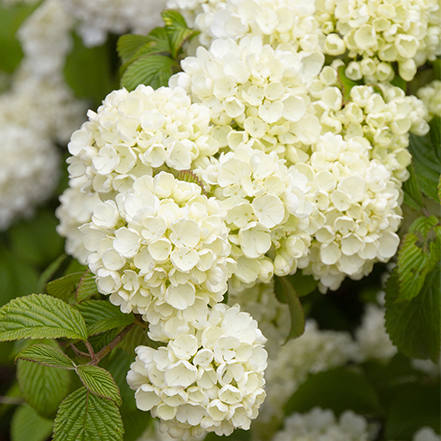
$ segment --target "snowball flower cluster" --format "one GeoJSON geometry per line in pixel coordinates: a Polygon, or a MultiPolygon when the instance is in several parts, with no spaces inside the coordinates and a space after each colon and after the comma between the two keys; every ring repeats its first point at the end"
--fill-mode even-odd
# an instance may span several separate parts
{"type": "Polygon", "coordinates": [[[204,170],[198,171],[203,181],[211,185],[211,190],[222,208],[228,211],[226,222],[230,231],[229,237],[233,247],[233,256],[238,264],[232,280],[233,287],[241,283],[245,286],[251,286],[259,280],[268,284],[275,271],[276,275],[285,275],[296,270],[295,259],[306,255],[310,242],[310,228],[315,232],[313,222],[308,220],[312,212],[312,204],[305,199],[309,189],[307,177],[292,168],[288,169],[274,152],[267,154],[242,143],[235,151],[224,154],[204,170]],[[266,255],[271,249],[274,259],[269,259],[266,255]]]}
{"type": "Polygon", "coordinates": [[[146,34],[154,28],[163,24],[160,13],[165,7],[165,0],[96,0],[92,1],[84,0],[57,0],[62,3],[71,16],[79,20],[79,25],[78,30],[86,46],[91,47],[101,45],[106,41],[107,33],[111,32],[117,34],[121,34],[130,31],[137,34],[146,34]]]}
{"type": "Polygon", "coordinates": [[[434,60],[441,52],[441,36],[439,2],[435,0],[345,0],[335,1],[318,1],[316,16],[326,37],[324,48],[325,53],[335,56],[343,54],[347,51],[350,58],[355,58],[359,56],[371,63],[381,62],[387,64],[398,61],[400,76],[407,81],[411,81],[416,73],[417,67],[423,64],[427,60],[434,60]]]}
{"type": "Polygon", "coordinates": [[[124,194],[117,194],[116,199],[98,203],[93,209],[91,222],[79,228],[85,237],[84,244],[90,254],[86,259],[91,270],[96,276],[97,285],[101,293],[111,295],[110,300],[113,304],[120,305],[123,312],[134,312],[142,314],[144,319],[150,322],[150,337],[159,340],[174,338],[180,326],[186,326],[188,321],[182,315],[188,314],[198,320],[198,311],[187,311],[221,301],[227,288],[227,282],[235,263],[229,256],[231,249],[228,239],[226,226],[223,221],[224,213],[214,199],[201,195],[201,189],[198,185],[177,180],[170,173],[162,172],[153,177],[145,176],[135,181],[131,190],[124,194]],[[157,328],[167,336],[155,333],[155,325],[162,320],[168,323],[157,328]]]}
{"type": "Polygon", "coordinates": [[[319,23],[314,16],[315,8],[314,2],[297,2],[293,0],[200,0],[196,1],[180,0],[168,0],[167,6],[179,10],[193,27],[201,32],[199,39],[201,44],[208,46],[212,39],[221,38],[227,38],[238,39],[244,36],[260,36],[264,42],[276,47],[282,43],[289,43],[296,50],[312,51],[320,49],[320,43],[324,38],[319,23]]]}
{"type": "Polygon", "coordinates": [[[316,183],[317,191],[314,196],[313,205],[317,206],[321,215],[320,222],[308,255],[299,259],[298,266],[304,269],[304,273],[313,275],[320,282],[322,289],[337,289],[346,275],[357,280],[370,272],[375,261],[386,262],[396,253],[400,240],[396,232],[400,224],[401,214],[400,204],[402,195],[399,182],[391,176],[390,172],[379,160],[369,160],[370,145],[365,138],[355,137],[346,141],[339,135],[327,133],[313,147],[310,159],[303,164],[293,166],[307,176],[310,182],[316,183]]]}
{"type": "Polygon", "coordinates": [[[136,391],[135,396],[138,408],[147,411],[151,410],[153,416],[160,416],[162,428],[174,437],[185,440],[205,432],[214,432],[218,435],[230,435],[235,428],[249,429],[252,418],[257,417],[258,409],[265,396],[263,372],[266,366],[267,354],[263,347],[266,340],[249,314],[241,312],[238,305],[230,308],[223,304],[218,304],[204,317],[199,318],[204,324],[199,330],[181,335],[169,341],[166,346],[155,349],[143,346],[138,347],[136,360],[132,365],[127,377],[130,387],[136,391]]]}
{"type": "Polygon", "coordinates": [[[422,427],[415,433],[413,437],[413,441],[441,441],[441,436],[437,435],[433,429],[429,427],[422,427]]]}
{"type": "Polygon", "coordinates": [[[370,439],[367,422],[365,418],[349,410],[343,412],[338,419],[330,409],[324,410],[317,407],[307,413],[303,414],[296,413],[285,419],[283,430],[276,434],[274,441],[300,441],[309,440],[344,441],[367,441],[370,439]]]}
{"type": "Polygon", "coordinates": [[[202,47],[198,48],[196,57],[188,57],[181,62],[184,73],[180,73],[170,79],[171,86],[180,85],[187,88],[195,102],[200,102],[210,109],[212,123],[219,127],[216,132],[222,145],[234,150],[241,142],[253,140],[252,147],[267,152],[276,151],[282,158],[292,145],[300,142],[308,146],[315,142],[320,132],[319,118],[311,114],[310,99],[307,94],[307,88],[312,78],[319,73],[324,61],[323,54],[316,52],[304,55],[289,51],[275,50],[270,45],[263,45],[260,37],[244,37],[238,44],[232,40],[215,40],[208,51],[202,47]],[[231,123],[238,128],[232,130],[231,123]]]}
{"type": "Polygon", "coordinates": [[[30,130],[22,126],[1,122],[0,127],[0,175],[0,230],[6,230],[16,217],[32,215],[37,205],[47,200],[51,195],[58,181],[59,171],[59,155],[54,145],[47,139],[38,137],[30,130]]]}
{"type": "Polygon", "coordinates": [[[432,118],[435,116],[441,117],[441,80],[435,80],[423,87],[422,87],[417,91],[417,95],[423,102],[427,108],[430,116],[432,118]]]}
{"type": "Polygon", "coordinates": [[[70,177],[73,186],[81,186],[82,190],[106,194],[116,191],[123,192],[131,187],[136,177],[153,174],[153,170],[165,169],[172,170],[185,170],[193,168],[218,151],[218,143],[212,138],[209,123],[209,114],[204,106],[192,103],[183,89],[163,87],[155,91],[149,86],[139,85],[132,93],[124,89],[117,90],[110,93],[96,112],[88,111],[88,119],[78,131],[74,133],[68,146],[70,154],[74,155],[68,159],[70,177]]]}

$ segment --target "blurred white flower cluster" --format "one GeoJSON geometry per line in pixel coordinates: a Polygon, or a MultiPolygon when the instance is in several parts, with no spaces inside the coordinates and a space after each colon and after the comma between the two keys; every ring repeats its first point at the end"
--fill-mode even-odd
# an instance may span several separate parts
{"type": "Polygon", "coordinates": [[[441,80],[435,80],[425,86],[421,87],[417,92],[417,96],[421,99],[427,108],[430,116],[432,118],[436,116],[441,117],[441,80]]]}

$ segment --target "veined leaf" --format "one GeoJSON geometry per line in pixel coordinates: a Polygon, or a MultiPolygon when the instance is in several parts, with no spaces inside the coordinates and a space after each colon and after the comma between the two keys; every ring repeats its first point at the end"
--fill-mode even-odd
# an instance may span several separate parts
{"type": "Polygon", "coordinates": [[[151,42],[151,37],[145,35],[128,34],[120,36],[117,43],[117,50],[118,54],[121,59],[123,64],[130,62],[138,50],[143,46],[151,42]]]}
{"type": "Polygon", "coordinates": [[[33,409],[29,406],[25,405],[17,409],[14,413],[11,423],[11,441],[43,441],[47,440],[52,432],[53,421],[42,417],[33,409]]]}
{"type": "Polygon", "coordinates": [[[289,307],[291,320],[291,325],[289,334],[287,338],[287,341],[298,337],[303,334],[305,326],[305,321],[304,312],[300,301],[290,281],[285,277],[275,277],[274,284],[275,282],[275,291],[282,291],[278,297],[279,298],[285,299],[289,307]]]}
{"type": "Polygon", "coordinates": [[[76,289],[83,275],[84,274],[80,272],[76,272],[52,281],[48,283],[47,288],[47,292],[52,296],[60,299],[66,302],[74,302],[76,289]]]}
{"type": "Polygon", "coordinates": [[[166,30],[171,44],[172,54],[173,58],[176,58],[180,50],[185,42],[190,39],[199,34],[199,31],[193,29],[189,29],[182,15],[178,11],[174,10],[164,10],[161,14],[165,23],[166,30]]]}
{"type": "Polygon", "coordinates": [[[430,358],[436,363],[440,353],[440,337],[441,331],[440,320],[441,300],[441,271],[440,267],[435,267],[426,277],[423,287],[417,296],[408,301],[400,302],[395,301],[399,290],[398,281],[399,276],[396,268],[392,273],[386,285],[386,328],[393,342],[401,352],[411,358],[430,358]]]}
{"type": "Polygon", "coordinates": [[[44,294],[37,295],[32,293],[32,295],[14,299],[0,309],[0,341],[6,341],[24,338],[38,339],[45,338],[64,338],[85,340],[88,336],[85,322],[80,313],[72,307],[61,300],[44,294]]]}
{"type": "Polygon", "coordinates": [[[63,352],[59,349],[52,346],[47,345],[43,344],[35,344],[22,351],[16,356],[15,360],[19,359],[32,362],[51,367],[66,369],[75,369],[75,363],[63,352]]]}
{"type": "Polygon", "coordinates": [[[410,176],[408,180],[404,182],[403,186],[404,196],[404,203],[415,210],[419,210],[423,207],[423,203],[421,191],[418,182],[416,174],[414,165],[412,163],[408,168],[410,176]]]}
{"type": "Polygon", "coordinates": [[[86,388],[82,387],[67,397],[61,404],[55,420],[54,429],[53,441],[122,441],[124,430],[122,420],[117,407],[112,401],[100,398],[95,395],[90,393],[86,388]]]}
{"type": "Polygon", "coordinates": [[[62,369],[58,369],[26,361],[19,360],[17,364],[17,377],[22,395],[29,405],[33,407],[40,415],[51,418],[55,413],[60,403],[68,393],[70,381],[70,374],[68,370],[62,369]]]}
{"type": "Polygon", "coordinates": [[[417,219],[413,222],[409,228],[409,233],[418,233],[422,234],[425,239],[430,231],[438,224],[438,218],[433,215],[426,217],[427,216],[422,216],[417,219]]]}
{"type": "Polygon", "coordinates": [[[75,293],[75,297],[77,302],[81,302],[85,300],[98,293],[97,287],[94,274],[88,269],[82,276],[76,288],[75,293]]]}
{"type": "Polygon", "coordinates": [[[126,326],[134,322],[135,318],[133,314],[125,314],[121,312],[120,308],[111,304],[109,301],[101,300],[90,300],[81,303],[75,306],[79,311],[85,320],[89,335],[93,335],[116,328],[126,326]]]}
{"type": "Polygon", "coordinates": [[[129,66],[121,78],[121,86],[130,91],[135,89],[140,84],[149,85],[155,89],[156,89],[162,86],[167,86],[169,78],[172,74],[172,68],[177,65],[176,61],[166,56],[158,55],[150,55],[139,59],[129,66]]]}
{"type": "Polygon", "coordinates": [[[48,283],[55,275],[59,271],[60,271],[63,265],[67,260],[69,258],[67,254],[62,254],[44,270],[40,277],[38,284],[39,284],[39,288],[38,292],[42,292],[45,290],[48,283]]]}
{"type": "Polygon", "coordinates": [[[121,397],[119,389],[111,375],[108,371],[98,366],[86,365],[79,365],[76,370],[79,377],[84,386],[92,393],[102,398],[112,400],[119,406],[122,404],[121,397]]]}
{"type": "Polygon", "coordinates": [[[140,326],[134,326],[125,337],[119,344],[118,347],[125,351],[128,355],[134,356],[135,352],[135,348],[141,345],[145,345],[147,346],[151,344],[147,335],[147,329],[143,328],[140,326]]]}

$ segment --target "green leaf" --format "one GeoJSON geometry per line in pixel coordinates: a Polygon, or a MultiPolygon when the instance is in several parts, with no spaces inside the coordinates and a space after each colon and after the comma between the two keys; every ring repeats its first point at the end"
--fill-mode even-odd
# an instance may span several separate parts
{"type": "Polygon", "coordinates": [[[35,344],[22,351],[16,356],[15,360],[19,359],[36,363],[51,367],[66,369],[75,369],[75,363],[63,352],[59,349],[49,345],[41,344],[35,344]]]}
{"type": "Polygon", "coordinates": [[[85,320],[89,335],[94,335],[112,329],[129,325],[134,322],[135,318],[133,314],[126,314],[122,313],[119,307],[112,305],[109,301],[103,300],[90,300],[81,303],[75,306],[79,311],[85,320]]]}
{"type": "Polygon", "coordinates": [[[155,89],[156,89],[162,86],[167,86],[168,81],[172,74],[174,66],[178,64],[172,59],[166,56],[158,55],[150,55],[139,59],[129,66],[121,78],[121,86],[130,91],[135,89],[140,84],[149,85],[155,89]]]}
{"type": "Polygon", "coordinates": [[[163,19],[165,23],[166,30],[171,44],[173,58],[176,58],[180,50],[185,42],[190,39],[199,34],[199,31],[193,29],[189,29],[182,15],[178,11],[174,10],[166,10],[161,13],[163,19]]]}
{"type": "Polygon", "coordinates": [[[90,393],[86,388],[82,387],[67,397],[62,403],[60,407],[55,420],[53,441],[122,441],[124,430],[122,420],[117,407],[112,401],[100,398],[95,395],[90,393]]]}
{"type": "Polygon", "coordinates": [[[429,136],[431,137],[432,145],[434,146],[438,159],[441,159],[439,150],[441,146],[441,118],[438,116],[434,116],[434,118],[430,121],[429,126],[430,124],[430,129],[429,136]]]}
{"type": "Polygon", "coordinates": [[[289,280],[285,277],[275,277],[275,291],[281,293],[276,297],[285,299],[289,307],[291,320],[291,325],[289,334],[287,338],[287,341],[298,337],[303,334],[305,326],[305,320],[303,308],[294,288],[289,280]]]}
{"type": "Polygon", "coordinates": [[[345,73],[346,69],[346,65],[341,65],[338,69],[338,77],[340,84],[340,88],[342,92],[343,96],[343,104],[346,104],[351,99],[350,94],[353,87],[358,85],[359,84],[351,80],[347,77],[345,73]]]}
{"type": "Polygon", "coordinates": [[[130,34],[126,34],[119,37],[117,44],[117,50],[118,54],[121,59],[123,64],[131,61],[135,55],[138,50],[143,46],[151,42],[151,37],[143,35],[130,34]]]}
{"type": "Polygon", "coordinates": [[[415,432],[423,426],[431,427],[438,433],[440,426],[440,402],[439,387],[435,387],[430,385],[422,385],[415,383],[409,383],[405,384],[401,384],[394,392],[389,406],[387,410],[387,418],[385,423],[384,434],[385,439],[404,439],[411,440],[415,432]]]}
{"type": "Polygon", "coordinates": [[[423,137],[419,137],[410,133],[410,139],[409,150],[412,155],[418,182],[421,189],[425,194],[437,202],[439,201],[437,188],[441,172],[441,162],[438,155],[439,145],[437,146],[433,145],[430,134],[423,137]]]}
{"type": "Polygon", "coordinates": [[[33,409],[31,407],[24,405],[17,409],[14,413],[11,423],[11,441],[46,441],[52,433],[53,421],[42,417],[33,409]]]}
{"type": "Polygon", "coordinates": [[[381,406],[375,391],[365,377],[346,368],[336,368],[334,369],[312,375],[300,386],[287,403],[285,407],[285,413],[290,414],[293,412],[306,412],[314,407],[318,406],[324,409],[332,409],[337,415],[348,409],[361,414],[374,414],[380,412],[381,406]]]}
{"type": "Polygon", "coordinates": [[[91,365],[79,365],[76,370],[79,377],[84,386],[92,393],[102,398],[112,400],[119,406],[122,404],[121,397],[119,389],[111,375],[108,371],[100,367],[91,365]]]}
{"type": "Polygon", "coordinates": [[[98,291],[95,279],[95,275],[88,269],[82,276],[78,285],[75,292],[75,297],[77,302],[81,302],[93,296],[94,295],[98,294],[98,291]]]}
{"type": "Polygon", "coordinates": [[[21,392],[23,397],[27,402],[31,406],[41,415],[45,417],[53,417],[60,403],[68,393],[70,382],[70,374],[68,370],[62,369],[58,369],[26,361],[19,360],[17,364],[17,377],[21,392]]]}
{"type": "Polygon", "coordinates": [[[67,254],[62,254],[46,268],[40,276],[38,283],[39,288],[37,292],[42,292],[46,290],[46,287],[50,280],[55,277],[56,273],[62,270],[63,265],[68,261],[69,257],[67,254]]]}
{"type": "Polygon", "coordinates": [[[438,223],[438,218],[433,215],[430,216],[422,216],[418,218],[413,222],[409,228],[409,233],[420,233],[425,240],[429,233],[438,223]]]}
{"type": "Polygon", "coordinates": [[[83,272],[76,272],[78,273],[73,273],[52,281],[47,284],[47,290],[48,294],[52,296],[60,299],[66,302],[73,303],[75,300],[75,295],[76,289],[81,280],[83,276],[83,272]]]}
{"type": "Polygon", "coordinates": [[[86,340],[88,335],[85,322],[80,313],[76,310],[62,301],[48,295],[41,294],[39,295],[33,294],[29,296],[14,299],[0,309],[0,341],[6,341],[24,338],[38,339],[45,338],[59,338],[63,337],[71,339],[75,339],[86,340]]]}
{"type": "Polygon", "coordinates": [[[147,329],[140,326],[134,326],[128,333],[123,340],[119,343],[118,347],[125,351],[128,354],[134,358],[135,352],[135,348],[142,345],[147,346],[154,346],[153,342],[150,341],[147,335],[147,329]]]}
{"type": "Polygon", "coordinates": [[[310,275],[303,275],[302,270],[298,270],[294,275],[287,276],[287,277],[293,286],[298,297],[302,297],[308,295],[316,289],[318,285],[318,281],[314,279],[314,277],[310,275]]]}
{"type": "Polygon", "coordinates": [[[397,268],[393,271],[386,285],[386,328],[393,342],[401,352],[412,358],[430,358],[436,363],[440,352],[440,334],[441,330],[440,323],[441,297],[441,269],[437,267],[427,275],[423,286],[418,296],[408,301],[396,303],[399,288],[398,281],[398,273],[397,268]]]}
{"type": "Polygon", "coordinates": [[[404,182],[403,186],[404,196],[404,203],[410,207],[416,210],[420,210],[423,206],[422,194],[419,186],[416,174],[414,165],[411,163],[408,169],[410,176],[408,180],[404,182]]]}
{"type": "Polygon", "coordinates": [[[112,77],[112,65],[111,55],[115,52],[110,39],[102,46],[90,48],[86,48],[82,42],[81,38],[74,34],[73,37],[74,44],[71,52],[67,57],[64,69],[64,75],[67,83],[74,92],[77,97],[93,100],[95,104],[99,104],[105,97],[108,93],[117,88],[116,79],[112,77]]]}

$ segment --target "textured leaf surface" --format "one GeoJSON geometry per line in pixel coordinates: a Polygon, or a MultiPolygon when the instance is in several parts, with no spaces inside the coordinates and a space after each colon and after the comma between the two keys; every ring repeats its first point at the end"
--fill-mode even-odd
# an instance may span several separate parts
{"type": "Polygon", "coordinates": [[[82,387],[73,393],[64,400],[60,407],[55,420],[53,441],[122,441],[124,432],[122,420],[116,405],[111,401],[100,398],[95,395],[90,393],[86,388],[82,387]]]}
{"type": "Polygon", "coordinates": [[[162,86],[167,86],[169,78],[172,74],[172,67],[177,65],[175,61],[167,56],[155,55],[149,55],[136,61],[129,66],[121,78],[121,86],[130,91],[135,89],[140,84],[149,85],[155,89],[156,89],[162,86]]]}
{"type": "Polygon", "coordinates": [[[122,403],[119,389],[111,375],[108,371],[98,366],[86,365],[81,365],[77,367],[77,372],[83,385],[91,392],[99,397],[111,400],[120,406],[122,403]]]}
{"type": "Polygon", "coordinates": [[[87,330],[84,320],[79,312],[61,300],[47,295],[41,294],[39,295],[33,294],[29,296],[14,299],[0,309],[0,341],[16,340],[23,338],[31,338],[35,339],[44,338],[58,338],[63,337],[73,339],[79,339],[83,340],[87,339],[87,330]]]}
{"type": "Polygon", "coordinates": [[[408,301],[396,303],[398,288],[398,273],[395,269],[389,279],[386,286],[386,328],[393,342],[401,352],[412,358],[431,358],[434,362],[438,359],[440,351],[440,334],[441,330],[440,323],[441,297],[441,272],[438,266],[428,274],[419,295],[408,301]]]}
{"type": "Polygon", "coordinates": [[[26,405],[24,405],[17,409],[14,413],[11,423],[11,441],[46,441],[52,432],[53,421],[42,417],[33,409],[26,405]]]}
{"type": "Polygon", "coordinates": [[[43,344],[35,344],[22,351],[16,356],[16,360],[19,359],[33,362],[47,366],[58,368],[67,369],[74,369],[75,365],[73,361],[63,352],[59,349],[52,346],[47,345],[43,344]]]}
{"type": "Polygon", "coordinates": [[[123,64],[128,62],[134,57],[136,53],[140,48],[146,44],[151,42],[151,38],[147,36],[143,35],[129,34],[120,36],[117,43],[117,48],[118,54],[121,59],[123,64]]]}
{"type": "Polygon", "coordinates": [[[75,297],[77,302],[81,302],[85,300],[98,293],[97,287],[94,274],[88,269],[82,276],[77,286],[75,293],[75,297]]]}
{"type": "Polygon", "coordinates": [[[275,277],[275,290],[280,292],[277,298],[284,298],[289,307],[291,320],[290,332],[287,338],[287,341],[298,337],[303,334],[305,326],[305,318],[303,308],[294,288],[289,280],[285,277],[275,277]]]}
{"type": "Polygon", "coordinates": [[[408,168],[408,170],[410,175],[408,180],[403,183],[404,199],[404,203],[410,207],[416,210],[420,210],[423,206],[423,202],[422,197],[421,190],[419,186],[416,174],[414,165],[412,163],[408,168]]]}
{"type": "Polygon", "coordinates": [[[75,294],[76,288],[82,277],[84,273],[80,272],[76,272],[52,281],[47,284],[47,292],[52,296],[60,299],[66,302],[74,302],[75,298],[75,294]]]}
{"type": "Polygon", "coordinates": [[[133,314],[126,314],[122,313],[119,307],[112,305],[109,301],[103,300],[90,300],[81,303],[75,306],[79,311],[85,320],[89,335],[93,335],[116,328],[126,326],[134,322],[135,318],[133,314]]]}
{"type": "Polygon", "coordinates": [[[41,415],[47,417],[53,417],[60,403],[68,393],[70,381],[70,374],[68,370],[62,369],[58,369],[26,361],[19,360],[17,364],[17,377],[20,388],[23,397],[27,402],[31,406],[41,415]]]}

